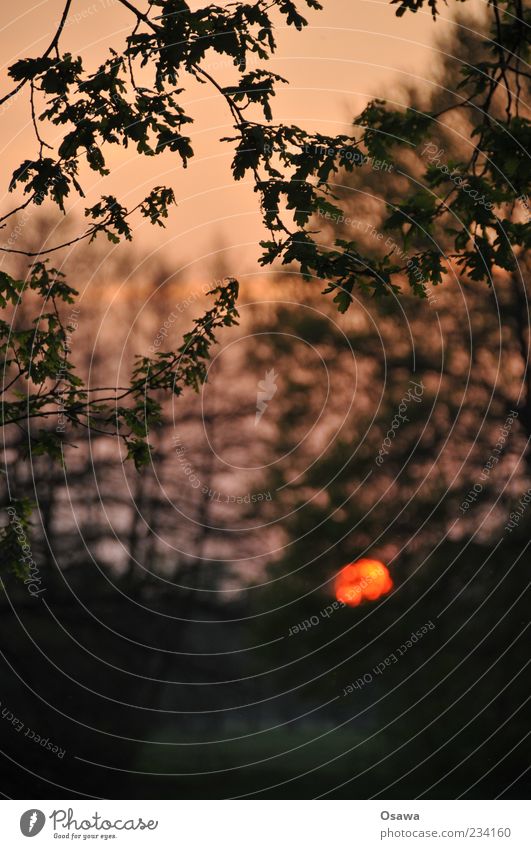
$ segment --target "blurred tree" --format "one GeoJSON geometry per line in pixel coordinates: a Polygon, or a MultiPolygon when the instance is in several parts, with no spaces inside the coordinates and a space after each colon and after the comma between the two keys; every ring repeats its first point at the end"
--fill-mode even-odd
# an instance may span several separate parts
{"type": "MultiPolygon", "coordinates": [[[[273,438],[272,454],[283,459],[274,464],[267,486],[276,494],[268,509],[270,518],[280,522],[286,547],[271,568],[272,582],[263,606],[272,608],[279,623],[275,635],[286,632],[291,624],[315,615],[334,594],[333,583],[337,570],[350,561],[369,554],[397,563],[397,580],[403,584],[434,547],[442,546],[441,560],[457,541],[471,538],[479,548],[467,562],[480,563],[484,545],[497,542],[514,504],[527,485],[529,467],[521,463],[531,431],[526,416],[529,380],[528,314],[525,272],[528,259],[524,242],[518,249],[518,274],[496,263],[490,271],[492,287],[487,293],[476,275],[462,268],[454,274],[457,287],[430,289],[426,273],[416,278],[426,288],[422,298],[417,291],[377,300],[367,292],[351,292],[345,305],[356,305],[339,324],[303,286],[294,297],[317,308],[311,319],[300,309],[281,307],[273,321],[286,331],[281,344],[263,352],[264,364],[273,362],[285,384],[276,399],[278,429],[273,438]],[[330,389],[325,423],[320,418],[321,398],[307,386],[322,385],[314,370],[306,386],[294,339],[313,346],[326,366],[330,389]]],[[[328,242],[358,240],[372,264],[396,252],[410,269],[416,269],[414,215],[403,241],[396,234],[396,209],[412,183],[417,192],[425,164],[423,149],[408,146],[393,139],[393,170],[363,169],[339,178],[335,190],[342,207],[341,215],[324,214],[317,218],[328,242]]],[[[446,60],[431,90],[413,88],[403,93],[412,113],[423,107],[424,114],[447,114],[446,104],[458,86],[463,60],[477,64],[483,48],[464,25],[443,49],[446,60]]],[[[474,133],[474,124],[462,116],[456,124],[433,126],[427,148],[446,151],[450,159],[474,133]]],[[[442,258],[449,257],[460,225],[465,234],[467,222],[454,210],[455,227],[448,228],[449,207],[434,218],[429,232],[442,258]]],[[[310,629],[306,639],[322,644],[323,634],[310,629]]],[[[511,213],[515,219],[524,213],[515,203],[511,213]]],[[[529,236],[529,224],[522,224],[520,232],[529,236]]],[[[260,347],[254,347],[251,357],[261,357],[260,347]]],[[[519,549],[526,534],[520,526],[519,549]]],[[[449,593],[459,590],[449,581],[449,593]]]]}
{"type": "MultiPolygon", "coordinates": [[[[124,45],[109,49],[109,57],[93,74],[85,69],[83,58],[60,52],[61,36],[72,2],[67,0],[55,36],[42,56],[19,59],[8,71],[16,86],[0,99],[0,105],[26,89],[38,152],[15,169],[9,189],[20,194],[17,204],[0,219],[4,223],[30,206],[52,201],[65,213],[65,203],[72,194],[84,196],[78,173],[80,155],[99,175],[107,173],[105,153],[109,144],[134,145],[140,155],[153,156],[169,148],[185,166],[194,152],[184,129],[193,120],[179,103],[185,73],[214,87],[224,99],[234,122],[234,179],[252,174],[269,236],[260,262],[296,263],[303,275],[327,281],[341,312],[349,308],[354,288],[379,296],[397,293],[405,273],[416,296],[427,297],[427,286],[441,284],[444,273],[457,266],[462,274],[489,282],[496,267],[516,275],[518,256],[529,244],[528,209],[530,125],[521,102],[528,85],[529,12],[519,0],[489,3],[490,29],[479,45],[480,59],[464,66],[459,90],[442,109],[425,111],[412,107],[401,113],[378,101],[371,102],[355,122],[357,134],[328,137],[293,126],[272,124],[270,100],[281,77],[261,67],[248,69],[250,59],[266,60],[275,50],[273,14],[300,30],[306,23],[291,0],[208,6],[194,11],[182,0],[153,0],[144,12],[128,0],[117,0],[131,13],[134,26],[124,45]],[[316,215],[341,216],[333,185],[336,173],[392,161],[398,150],[422,145],[427,167],[399,189],[399,197],[387,196],[384,228],[399,230],[408,258],[397,262],[394,249],[382,257],[362,252],[357,239],[337,239],[329,246],[312,231],[316,215]],[[448,161],[438,145],[440,130],[465,112],[474,145],[468,160],[448,161]],[[242,74],[234,85],[221,87],[203,66],[210,49],[229,56],[242,74]],[[65,129],[56,151],[44,140],[46,121],[65,129]],[[443,254],[436,240],[440,229],[451,235],[452,251],[443,254]],[[262,110],[266,122],[250,117],[262,110]]],[[[5,365],[2,398],[2,424],[30,424],[29,441],[31,452],[62,461],[63,433],[37,426],[55,413],[58,403],[68,425],[119,435],[137,469],[150,461],[149,431],[160,418],[159,391],[181,394],[184,387],[197,388],[206,377],[206,362],[218,329],[236,323],[238,284],[232,279],[213,289],[214,306],[197,319],[178,349],[137,358],[128,384],[120,387],[85,387],[68,352],[69,325],[63,310],[77,295],[59,270],[49,267],[46,256],[83,238],[91,241],[102,232],[113,242],[132,237],[129,219],[135,212],[161,227],[175,198],[173,188],[159,185],[129,210],[114,196],[106,196],[84,211],[90,223],[85,232],[60,244],[30,250],[16,247],[16,238],[1,248],[6,253],[37,257],[27,280],[0,274],[0,303],[17,311],[24,298],[36,296],[40,306],[29,323],[15,330],[9,320],[0,324],[5,365]]],[[[398,0],[398,15],[421,9],[426,0],[398,0]]],[[[438,12],[436,0],[428,0],[434,19],[438,12]]],[[[321,9],[317,0],[304,0],[309,8],[321,9]]]]}

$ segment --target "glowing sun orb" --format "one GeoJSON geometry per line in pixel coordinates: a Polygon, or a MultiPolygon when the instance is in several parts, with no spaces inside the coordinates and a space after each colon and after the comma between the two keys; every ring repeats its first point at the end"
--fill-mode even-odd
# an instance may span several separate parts
{"type": "Polygon", "coordinates": [[[374,601],[391,590],[393,586],[393,582],[386,566],[378,560],[368,559],[361,559],[345,566],[339,573],[335,582],[335,591],[337,600],[349,606],[358,606],[363,600],[374,601]]]}

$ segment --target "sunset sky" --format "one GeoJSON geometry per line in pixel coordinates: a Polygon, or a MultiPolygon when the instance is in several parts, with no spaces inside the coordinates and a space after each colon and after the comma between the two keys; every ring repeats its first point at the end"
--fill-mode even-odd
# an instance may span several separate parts
{"type": "MultiPolygon", "coordinates": [[[[401,88],[425,79],[431,86],[442,54],[434,48],[435,39],[451,34],[453,7],[444,8],[436,24],[425,11],[399,19],[389,2],[372,0],[326,0],[323,12],[304,11],[311,25],[301,32],[280,26],[277,32],[278,50],[270,67],[291,81],[289,87],[280,85],[274,103],[274,119],[331,134],[347,130],[350,117],[357,114],[369,98],[375,96],[403,102],[401,88]]],[[[136,218],[135,239],[141,250],[163,251],[177,270],[187,266],[190,274],[212,265],[212,255],[223,247],[230,249],[224,258],[230,274],[256,270],[257,241],[264,236],[255,195],[249,182],[234,184],[230,173],[231,147],[218,139],[230,133],[229,114],[219,94],[207,85],[199,85],[190,77],[180,101],[196,121],[189,130],[196,155],[185,172],[176,153],[140,159],[132,145],[127,151],[117,146],[107,152],[111,173],[105,180],[93,172],[82,173],[87,202],[74,199],[72,214],[79,217],[80,233],[84,206],[95,202],[102,193],[115,193],[126,206],[133,206],[157,183],[173,186],[178,203],[164,232],[136,218]]],[[[109,45],[119,46],[132,27],[132,16],[115,0],[75,0],[61,40],[62,49],[83,54],[92,70],[105,56],[109,45]]],[[[3,50],[2,94],[11,88],[6,68],[18,58],[40,55],[52,39],[64,4],[58,0],[21,1],[15,17],[7,6],[3,9],[1,30],[3,50]]],[[[36,154],[36,143],[31,129],[27,95],[23,94],[2,107],[0,148],[6,174],[2,188],[2,209],[10,208],[14,199],[7,194],[7,175],[25,158],[36,154]]],[[[236,80],[238,75],[225,58],[213,53],[207,68],[223,85],[236,80]]],[[[48,127],[44,138],[53,143],[53,127],[48,127]]]]}

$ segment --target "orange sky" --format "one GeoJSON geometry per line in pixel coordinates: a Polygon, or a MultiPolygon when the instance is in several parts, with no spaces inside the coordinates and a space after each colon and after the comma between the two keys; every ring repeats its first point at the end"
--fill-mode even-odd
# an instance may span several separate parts
{"type": "MultiPolygon", "coordinates": [[[[324,0],[324,12],[304,12],[311,25],[300,33],[291,28],[277,29],[279,49],[270,66],[291,81],[289,87],[280,88],[274,103],[274,118],[332,134],[345,130],[347,118],[356,114],[371,95],[400,100],[400,86],[417,79],[433,79],[440,59],[433,46],[435,36],[449,30],[450,5],[435,25],[426,12],[397,19],[387,0],[324,0]]],[[[222,244],[228,246],[227,271],[236,275],[256,268],[257,241],[264,236],[252,185],[232,182],[230,170],[230,145],[218,143],[219,137],[231,133],[226,107],[217,92],[190,80],[190,87],[181,98],[187,112],[196,118],[189,132],[197,155],[184,172],[177,154],[166,154],[153,158],[138,157],[133,147],[127,151],[112,148],[108,160],[113,173],[104,179],[89,171],[82,180],[88,198],[70,207],[81,216],[84,207],[104,193],[115,193],[126,206],[133,206],[157,183],[173,186],[178,202],[165,232],[136,220],[135,236],[142,249],[166,251],[176,269],[188,265],[192,273],[202,269],[222,244]]],[[[105,55],[108,44],[117,47],[131,28],[131,15],[115,0],[74,0],[68,25],[64,32],[61,47],[87,56],[86,67],[92,67],[105,55]]],[[[16,5],[6,4],[2,7],[0,28],[4,63],[0,90],[3,94],[10,88],[5,69],[19,57],[38,55],[49,44],[62,10],[62,0],[21,0],[16,5]]],[[[2,184],[2,208],[14,201],[6,195],[8,176],[21,160],[36,153],[36,146],[28,122],[27,98],[20,96],[15,103],[0,107],[0,147],[4,172],[2,184]]],[[[224,84],[235,80],[237,72],[215,53],[206,68],[224,84]]],[[[44,136],[53,142],[53,127],[44,136]]]]}

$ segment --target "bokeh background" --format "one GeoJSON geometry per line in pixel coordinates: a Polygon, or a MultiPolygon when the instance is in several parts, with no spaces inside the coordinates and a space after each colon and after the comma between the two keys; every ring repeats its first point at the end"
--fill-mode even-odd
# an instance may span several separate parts
{"type": "MultiPolygon", "coordinates": [[[[303,281],[295,269],[258,269],[258,241],[264,236],[252,184],[231,180],[229,147],[218,140],[231,132],[223,102],[192,79],[186,92],[196,156],[185,172],[170,153],[139,163],[134,151],[113,150],[109,177],[88,175],[87,205],[104,193],[116,193],[130,205],[161,182],[173,185],[178,203],[164,231],[137,224],[133,245],[77,244],[53,260],[78,290],[71,356],[88,385],[123,385],[135,356],[158,344],[166,321],[169,347],[211,303],[205,292],[228,275],[241,281],[240,325],[222,332],[202,391],[166,401],[163,424],[150,435],[153,462],[140,473],[124,461],[120,443],[97,433],[72,432],[64,467],[40,456],[19,457],[26,437],[21,429],[6,430],[3,447],[12,490],[37,502],[31,544],[46,591],[35,600],[17,580],[5,579],[0,597],[2,793],[8,797],[205,798],[389,798],[522,797],[528,786],[529,508],[509,530],[511,515],[531,485],[527,444],[531,427],[520,399],[528,381],[528,313],[508,274],[500,272],[490,289],[453,274],[423,302],[407,294],[380,302],[358,293],[345,316],[322,293],[323,281],[303,281]],[[336,603],[336,579],[342,567],[363,557],[384,562],[393,583],[391,591],[357,605],[336,603]]],[[[309,27],[300,34],[280,28],[273,70],[291,80],[276,95],[275,119],[332,134],[349,131],[353,118],[373,96],[424,109],[446,101],[463,62],[473,55],[485,19],[483,3],[447,8],[435,24],[427,11],[398,20],[388,2],[324,0],[324,12],[309,12],[309,27]]],[[[369,166],[340,179],[336,188],[349,214],[341,221],[317,221],[324,233],[358,238],[377,256],[383,249],[378,227],[383,200],[401,191],[400,177],[369,166]]],[[[130,30],[129,16],[113,0],[76,0],[64,35],[66,45],[97,60],[130,30]]],[[[23,2],[2,11],[3,68],[49,44],[62,8],[58,1],[23,2]]],[[[3,208],[9,208],[8,177],[33,142],[26,105],[18,99],[0,115],[3,208]]],[[[82,230],[82,205],[62,219],[39,209],[21,227],[19,244],[32,251],[82,230]]],[[[448,129],[446,144],[455,151],[471,144],[465,124],[448,129]]],[[[232,81],[233,69],[214,55],[210,72],[224,84],[232,81]]],[[[27,273],[27,258],[2,258],[3,268],[21,276],[27,273]]]]}

